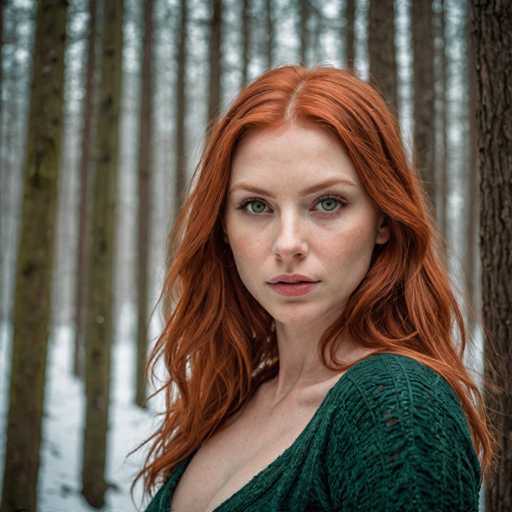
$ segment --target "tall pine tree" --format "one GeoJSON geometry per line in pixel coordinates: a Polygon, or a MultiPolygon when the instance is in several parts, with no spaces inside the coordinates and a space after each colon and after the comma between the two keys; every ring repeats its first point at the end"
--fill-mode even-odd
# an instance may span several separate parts
{"type": "Polygon", "coordinates": [[[512,115],[512,82],[509,77],[512,66],[512,3],[499,0],[472,1],[472,22],[474,35],[477,82],[477,131],[481,202],[480,219],[480,241],[482,276],[483,321],[486,334],[484,349],[485,379],[501,388],[500,392],[486,390],[486,405],[498,437],[498,464],[490,484],[486,489],[486,512],[508,512],[512,503],[512,463],[511,450],[512,428],[512,381],[510,377],[512,366],[512,270],[511,262],[512,248],[512,115]]]}
{"type": "Polygon", "coordinates": [[[398,113],[398,76],[396,59],[395,36],[395,17],[394,0],[369,0],[368,21],[368,52],[370,81],[379,89],[390,106],[397,115],[398,113]]]}
{"type": "Polygon", "coordinates": [[[87,291],[87,236],[87,224],[89,199],[90,193],[89,189],[91,165],[92,134],[94,89],[96,65],[97,19],[97,0],[89,0],[88,7],[88,31],[86,43],[85,88],[82,111],[82,126],[79,168],[80,181],[79,190],[77,267],[76,276],[74,324],[75,322],[75,338],[73,356],[73,371],[76,376],[82,376],[83,367],[84,323],[86,315],[85,310],[87,291]]]}
{"type": "Polygon", "coordinates": [[[118,172],[120,98],[121,94],[123,35],[123,0],[111,0],[103,4],[101,38],[99,100],[95,144],[95,170],[92,181],[93,202],[89,236],[90,240],[88,257],[89,279],[87,298],[87,317],[85,329],[85,385],[86,395],[84,435],[82,451],[82,493],[88,503],[95,507],[103,507],[107,485],[105,478],[108,422],[110,399],[111,352],[113,337],[113,283],[115,230],[118,172]]]}
{"type": "Polygon", "coordinates": [[[68,4],[67,0],[40,0],[37,5],[35,37],[34,41],[27,138],[23,170],[23,195],[15,283],[12,353],[10,369],[10,386],[4,473],[0,511],[5,512],[20,510],[37,511],[37,486],[40,461],[42,421],[44,402],[48,339],[51,314],[51,290],[60,159],[63,121],[64,81],[64,61],[68,4]]]}
{"type": "Polygon", "coordinates": [[[175,116],[175,206],[174,218],[176,218],[178,210],[184,198],[187,177],[186,168],[186,147],[187,143],[186,132],[187,98],[186,93],[188,62],[188,0],[180,0],[180,21],[176,36],[176,43],[177,53],[176,57],[175,116]]]}
{"type": "Polygon", "coordinates": [[[141,72],[138,159],[138,233],[137,256],[137,308],[138,316],[137,325],[136,376],[136,386],[135,403],[141,407],[146,408],[145,377],[145,370],[149,331],[148,319],[149,281],[149,247],[151,236],[151,197],[153,169],[152,154],[154,144],[153,129],[154,68],[154,1],[143,2],[144,16],[143,42],[141,59],[142,63],[141,72]]]}
{"type": "Polygon", "coordinates": [[[414,126],[414,146],[415,164],[418,169],[431,204],[433,216],[435,211],[435,153],[434,136],[435,130],[434,121],[435,117],[434,106],[434,42],[432,2],[425,0],[411,2],[411,22],[413,69],[413,104],[414,126]]]}

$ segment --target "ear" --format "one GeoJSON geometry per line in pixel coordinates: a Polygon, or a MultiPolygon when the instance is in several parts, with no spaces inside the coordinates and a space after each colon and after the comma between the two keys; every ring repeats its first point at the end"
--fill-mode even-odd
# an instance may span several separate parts
{"type": "Polygon", "coordinates": [[[389,240],[390,236],[390,230],[388,218],[385,214],[380,214],[379,222],[379,226],[377,231],[375,243],[378,244],[384,244],[389,240]]]}

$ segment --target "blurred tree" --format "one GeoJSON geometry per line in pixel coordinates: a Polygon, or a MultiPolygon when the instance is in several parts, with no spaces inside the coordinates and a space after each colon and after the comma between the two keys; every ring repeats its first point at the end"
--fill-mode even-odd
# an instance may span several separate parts
{"type": "Polygon", "coordinates": [[[465,300],[469,333],[473,333],[476,325],[480,320],[479,315],[479,302],[478,298],[479,288],[477,284],[478,243],[477,236],[479,229],[480,201],[478,169],[477,164],[478,153],[477,149],[476,92],[475,52],[469,13],[467,8],[466,31],[466,56],[467,63],[466,67],[468,88],[468,101],[467,105],[468,113],[468,135],[466,149],[467,174],[466,185],[466,204],[468,211],[465,217],[466,229],[466,242],[467,246],[464,255],[465,295],[465,300]]]}
{"type": "Polygon", "coordinates": [[[137,256],[137,298],[138,326],[136,358],[136,384],[135,403],[141,407],[146,408],[146,393],[145,370],[149,331],[148,327],[149,319],[148,309],[149,287],[149,246],[151,235],[152,202],[151,197],[153,169],[152,152],[154,146],[153,127],[154,69],[154,1],[143,2],[144,18],[143,40],[141,60],[142,64],[141,68],[138,155],[138,233],[137,256]]]}
{"type": "Polygon", "coordinates": [[[251,0],[242,0],[242,19],[241,28],[242,52],[241,58],[242,66],[242,70],[240,88],[241,90],[247,84],[248,80],[249,66],[251,55],[252,24],[252,4],[251,0]]]}
{"type": "Polygon", "coordinates": [[[89,281],[87,300],[87,319],[85,327],[85,388],[86,394],[84,434],[82,454],[82,494],[91,506],[100,507],[104,505],[107,486],[105,479],[108,420],[110,397],[111,354],[113,331],[113,274],[115,247],[115,229],[118,175],[119,141],[119,125],[122,67],[123,33],[123,0],[112,0],[102,4],[101,21],[101,43],[99,101],[95,141],[95,171],[92,177],[92,217],[90,225],[88,255],[89,281]]]}
{"type": "MultiPolygon", "coordinates": [[[[0,1],[0,244],[6,244],[6,224],[7,198],[8,170],[3,154],[4,132],[4,75],[4,13],[7,1],[0,1]]],[[[5,250],[0,252],[0,298],[3,298],[3,292],[5,287],[4,276],[4,266],[3,264],[6,252],[5,250]]],[[[3,299],[0,303],[2,307],[0,311],[0,320],[3,314],[3,299]]]]}
{"type": "Polygon", "coordinates": [[[180,0],[180,21],[178,30],[176,35],[177,39],[176,45],[177,51],[176,73],[175,118],[176,122],[175,133],[175,209],[174,218],[176,218],[179,208],[184,198],[187,178],[186,149],[187,144],[186,129],[187,101],[186,91],[188,63],[188,12],[189,8],[187,0],[180,0]]]}
{"type": "Polygon", "coordinates": [[[298,0],[298,23],[299,47],[299,63],[304,66],[307,66],[309,61],[308,56],[309,49],[311,44],[310,39],[311,39],[310,34],[309,23],[311,12],[308,0],[298,0]]]}
{"type": "Polygon", "coordinates": [[[435,117],[434,100],[434,42],[432,1],[411,1],[411,23],[412,45],[413,77],[414,146],[415,165],[419,172],[431,204],[431,214],[435,216],[435,179],[434,166],[435,156],[434,135],[435,131],[434,122],[435,117]]]}
{"type": "Polygon", "coordinates": [[[210,0],[210,6],[211,10],[209,32],[209,71],[208,120],[209,127],[220,112],[222,97],[222,43],[223,31],[222,27],[223,17],[223,0],[210,0]]]}
{"type": "MultiPolygon", "coordinates": [[[[3,59],[4,51],[4,13],[6,6],[7,0],[0,2],[0,185],[3,185],[5,183],[4,176],[4,169],[2,164],[3,158],[2,159],[3,139],[3,118],[4,96],[3,92],[4,90],[4,84],[3,75],[4,63],[3,59]]],[[[4,205],[0,202],[0,208],[4,205]]]]}
{"type": "Polygon", "coordinates": [[[502,389],[496,392],[486,389],[485,399],[488,413],[496,430],[498,442],[498,463],[492,479],[486,490],[486,512],[508,512],[512,503],[512,447],[512,381],[510,377],[512,365],[512,192],[512,83],[509,76],[512,65],[512,3],[499,0],[476,1],[471,2],[474,35],[477,90],[477,131],[481,202],[480,223],[480,242],[482,278],[483,321],[486,335],[484,347],[484,370],[486,381],[502,389]]]}
{"type": "Polygon", "coordinates": [[[66,0],[40,0],[37,4],[35,37],[34,41],[27,141],[23,169],[23,200],[15,282],[13,333],[10,374],[10,387],[4,472],[0,510],[6,512],[17,510],[37,511],[37,485],[40,460],[41,432],[44,398],[48,339],[51,310],[51,273],[53,264],[57,198],[63,122],[64,76],[64,60],[68,3],[66,0]]]}
{"type": "MultiPolygon", "coordinates": [[[[323,34],[325,30],[325,18],[320,8],[311,9],[312,33],[313,38],[312,45],[314,63],[319,64],[325,60],[325,50],[323,46],[322,41],[323,34]]],[[[310,4],[312,7],[314,6],[310,4]]]]}
{"type": "Polygon", "coordinates": [[[394,0],[369,0],[368,15],[368,47],[369,73],[371,82],[379,89],[390,106],[396,115],[398,115],[398,76],[396,60],[395,35],[395,17],[394,0]]]}
{"type": "Polygon", "coordinates": [[[74,376],[81,377],[83,372],[84,323],[86,316],[85,308],[86,304],[88,279],[87,278],[87,251],[88,239],[87,220],[89,216],[88,199],[90,195],[89,187],[90,185],[89,174],[91,170],[91,158],[94,86],[95,78],[97,30],[97,7],[96,0],[88,0],[88,30],[86,38],[86,63],[84,71],[84,79],[85,87],[82,110],[82,126],[79,165],[79,180],[78,231],[78,247],[77,251],[74,320],[75,330],[74,334],[73,369],[74,376]]]}
{"type": "Polygon", "coordinates": [[[275,10],[274,0],[265,0],[265,32],[266,38],[265,45],[266,69],[271,69],[274,64],[275,40],[274,17],[274,8],[275,10]]]}
{"type": "Polygon", "coordinates": [[[448,86],[448,62],[446,48],[447,44],[446,29],[446,9],[445,0],[440,0],[438,9],[435,13],[436,42],[435,47],[435,74],[437,78],[435,90],[436,100],[436,109],[435,118],[438,128],[435,143],[437,147],[436,156],[437,192],[438,196],[437,205],[437,219],[443,239],[443,256],[447,263],[447,250],[446,243],[448,236],[448,199],[449,191],[448,168],[448,102],[447,98],[448,86]]]}
{"type": "Polygon", "coordinates": [[[344,0],[345,5],[344,20],[344,31],[343,35],[345,43],[345,66],[349,69],[353,69],[355,60],[355,0],[344,0]]]}

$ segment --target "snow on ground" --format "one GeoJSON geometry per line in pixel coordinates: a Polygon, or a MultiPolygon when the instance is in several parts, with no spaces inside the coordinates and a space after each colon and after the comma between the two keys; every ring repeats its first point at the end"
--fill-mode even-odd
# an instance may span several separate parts
{"type": "MultiPolygon", "coordinates": [[[[89,512],[97,509],[90,507],[81,495],[80,474],[84,409],[84,393],[82,382],[73,377],[71,365],[72,355],[72,330],[67,326],[55,328],[49,352],[40,475],[38,487],[39,499],[39,512],[89,512]]],[[[156,407],[163,402],[156,398],[151,401],[151,410],[145,411],[132,404],[134,355],[133,348],[128,342],[132,338],[120,335],[115,346],[112,359],[111,407],[110,411],[107,465],[107,481],[112,484],[106,496],[106,504],[102,512],[128,512],[140,509],[142,488],[140,480],[134,490],[134,505],[130,495],[130,486],[136,473],[142,466],[147,446],[128,457],[128,453],[149,436],[157,426],[156,407]]],[[[8,325],[0,325],[0,459],[1,463],[0,478],[3,473],[6,415],[8,404],[8,368],[10,357],[8,342],[10,338],[8,325]]]]}

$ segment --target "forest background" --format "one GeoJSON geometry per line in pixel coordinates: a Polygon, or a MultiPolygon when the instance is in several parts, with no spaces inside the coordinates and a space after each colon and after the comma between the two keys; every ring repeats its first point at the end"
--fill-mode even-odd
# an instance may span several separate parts
{"type": "MultiPolygon", "coordinates": [[[[163,405],[160,395],[145,401],[155,388],[144,380],[145,356],[162,328],[157,299],[163,283],[166,238],[198,160],[210,122],[229,105],[242,86],[270,67],[294,63],[348,67],[377,86],[398,115],[408,154],[419,169],[445,244],[445,253],[457,295],[464,307],[471,343],[465,361],[479,382],[486,356],[482,324],[500,340],[510,338],[510,294],[503,266],[511,253],[511,183],[510,132],[499,126],[495,144],[502,144],[501,156],[493,161],[494,190],[501,189],[492,208],[496,218],[486,220],[480,191],[489,183],[477,154],[493,149],[490,142],[478,142],[478,123],[493,122],[478,113],[486,88],[501,83],[498,75],[477,74],[479,60],[484,61],[485,44],[492,45],[502,67],[510,69],[511,8],[504,2],[469,2],[464,0],[6,0],[0,1],[0,456],[1,512],[23,507],[31,511],[135,511],[128,489],[143,460],[143,451],[127,455],[156,428],[163,405]],[[493,253],[486,243],[485,229],[493,237],[493,253]],[[491,281],[499,284],[496,299],[489,290],[491,281]],[[491,262],[485,267],[494,281],[482,271],[481,261],[491,262]]],[[[512,502],[510,485],[499,484],[491,493],[481,493],[481,510],[504,510],[512,502]]],[[[502,110],[510,114],[511,84],[504,86],[502,110]]],[[[503,367],[511,371],[512,349],[502,349],[503,367]]],[[[501,477],[512,474],[509,444],[508,465],[500,467],[501,477]]],[[[504,437],[512,430],[510,419],[500,427],[504,437]]],[[[140,485],[135,488],[135,503],[141,496],[140,485]]],[[[510,384],[504,398],[511,399],[510,384]]]]}

